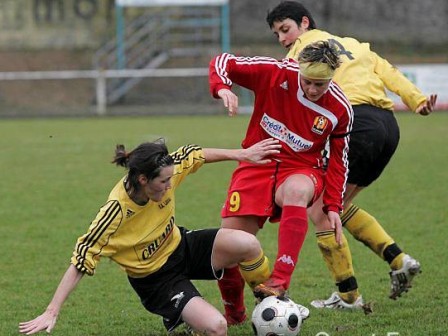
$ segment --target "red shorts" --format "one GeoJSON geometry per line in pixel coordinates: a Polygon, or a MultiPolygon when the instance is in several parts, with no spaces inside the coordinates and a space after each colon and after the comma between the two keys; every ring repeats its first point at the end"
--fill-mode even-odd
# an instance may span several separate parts
{"type": "Polygon", "coordinates": [[[324,173],[322,169],[318,168],[294,167],[282,167],[282,163],[274,161],[272,163],[264,165],[259,165],[244,163],[240,163],[233,174],[228,191],[226,202],[222,209],[221,214],[222,218],[237,216],[252,215],[260,217],[259,225],[261,228],[268,217],[270,222],[275,222],[279,220],[281,213],[281,209],[275,203],[275,193],[277,189],[289,176],[297,174],[305,175],[310,177],[314,184],[314,196],[309,205],[318,199],[324,188],[324,173]]]}

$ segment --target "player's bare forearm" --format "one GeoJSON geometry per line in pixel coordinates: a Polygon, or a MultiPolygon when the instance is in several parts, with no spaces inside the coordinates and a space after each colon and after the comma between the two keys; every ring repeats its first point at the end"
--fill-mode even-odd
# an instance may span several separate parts
{"type": "Polygon", "coordinates": [[[209,163],[230,160],[260,164],[265,164],[271,162],[270,157],[275,155],[280,152],[281,145],[277,139],[270,138],[261,141],[246,149],[228,149],[208,148],[204,148],[205,163],[209,163]]]}
{"type": "Polygon", "coordinates": [[[70,265],[63,277],[52,299],[45,312],[34,319],[24,322],[19,323],[19,332],[28,335],[30,335],[38,332],[44,330],[49,334],[55,326],[61,307],[69,295],[81,279],[84,274],[80,272],[72,265],[70,265]]]}

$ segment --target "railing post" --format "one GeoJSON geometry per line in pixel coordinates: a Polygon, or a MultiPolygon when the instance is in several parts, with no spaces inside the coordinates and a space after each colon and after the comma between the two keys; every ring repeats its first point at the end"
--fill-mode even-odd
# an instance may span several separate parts
{"type": "Polygon", "coordinates": [[[116,43],[117,43],[116,47],[117,69],[124,69],[126,66],[125,43],[125,28],[123,7],[118,4],[115,5],[116,23],[116,43]]]}
{"type": "Polygon", "coordinates": [[[98,71],[98,75],[96,79],[96,92],[97,110],[97,114],[103,117],[106,113],[107,100],[106,95],[106,77],[104,73],[104,70],[101,69],[98,71]]]}
{"type": "Polygon", "coordinates": [[[230,20],[229,18],[230,14],[229,5],[227,1],[226,3],[221,6],[221,46],[222,52],[230,52],[230,26],[229,22],[230,20]]]}

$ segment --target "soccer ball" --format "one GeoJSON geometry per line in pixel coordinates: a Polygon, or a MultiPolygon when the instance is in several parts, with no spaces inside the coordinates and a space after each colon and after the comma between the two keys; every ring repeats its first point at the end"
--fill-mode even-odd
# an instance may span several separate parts
{"type": "Polygon", "coordinates": [[[255,308],[252,315],[252,327],[256,336],[295,336],[299,334],[302,322],[300,311],[295,303],[290,298],[282,298],[273,296],[269,296],[261,301],[255,308]]]}

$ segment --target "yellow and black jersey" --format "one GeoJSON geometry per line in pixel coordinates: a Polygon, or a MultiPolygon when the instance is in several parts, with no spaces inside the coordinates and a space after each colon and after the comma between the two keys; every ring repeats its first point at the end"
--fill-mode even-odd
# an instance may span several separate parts
{"type": "Polygon", "coordinates": [[[336,36],[324,31],[313,29],[301,35],[296,41],[287,55],[287,57],[297,59],[300,52],[304,47],[313,42],[321,40],[326,40],[338,50],[341,58],[342,64],[336,71],[333,80],[342,88],[352,105],[357,105],[366,104],[393,111],[394,103],[386,94],[386,88],[401,97],[402,101],[413,111],[422,103],[427,99],[418,88],[410,81],[395,67],[386,60],[370,50],[370,43],[362,43],[353,38],[336,36]]]}
{"type": "Polygon", "coordinates": [[[86,234],[78,238],[71,260],[72,264],[80,271],[92,276],[101,256],[109,257],[118,264],[132,277],[142,277],[157,271],[164,264],[180,242],[180,233],[175,221],[175,190],[188,174],[193,173],[203,165],[205,160],[202,148],[194,145],[187,145],[170,154],[174,160],[174,174],[171,180],[171,187],[160,202],[149,201],[146,205],[141,206],[132,201],[125,190],[124,183],[126,176],[121,179],[112,190],[105,205],[101,207],[96,217],[92,222],[86,234]]]}

